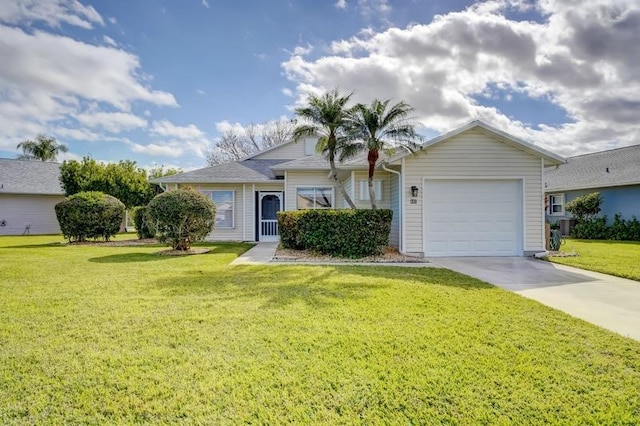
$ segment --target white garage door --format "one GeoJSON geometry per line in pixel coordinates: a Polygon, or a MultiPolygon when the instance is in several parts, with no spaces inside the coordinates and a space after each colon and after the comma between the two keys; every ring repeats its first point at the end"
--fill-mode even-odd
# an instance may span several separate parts
{"type": "Polygon", "coordinates": [[[520,180],[425,180],[424,189],[424,228],[425,252],[427,256],[522,256],[522,184],[520,180]]]}

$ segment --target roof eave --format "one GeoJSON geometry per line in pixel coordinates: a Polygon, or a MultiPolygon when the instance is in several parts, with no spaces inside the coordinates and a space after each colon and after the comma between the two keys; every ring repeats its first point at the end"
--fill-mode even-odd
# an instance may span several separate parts
{"type": "Polygon", "coordinates": [[[583,190],[604,189],[612,187],[618,187],[629,186],[640,185],[640,181],[633,181],[631,182],[615,183],[603,185],[604,184],[595,185],[577,186],[571,187],[549,188],[545,188],[545,192],[559,192],[576,191],[583,190]]]}

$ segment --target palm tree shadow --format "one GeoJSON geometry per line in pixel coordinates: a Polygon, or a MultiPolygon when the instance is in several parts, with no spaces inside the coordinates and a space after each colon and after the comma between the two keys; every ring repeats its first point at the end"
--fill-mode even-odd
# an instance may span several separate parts
{"type": "Polygon", "coordinates": [[[178,258],[182,256],[164,256],[157,253],[145,253],[140,252],[136,253],[127,253],[110,255],[91,258],[87,261],[94,263],[135,263],[155,261],[159,261],[178,258]]]}

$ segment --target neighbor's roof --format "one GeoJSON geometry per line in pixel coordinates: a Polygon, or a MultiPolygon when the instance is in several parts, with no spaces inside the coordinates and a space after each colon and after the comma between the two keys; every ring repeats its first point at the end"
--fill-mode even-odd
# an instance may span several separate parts
{"type": "Polygon", "coordinates": [[[261,160],[248,159],[239,161],[217,165],[161,178],[152,179],[151,182],[158,183],[253,183],[271,181],[276,179],[271,167],[279,163],[290,161],[291,160],[261,160]]]}
{"type": "Polygon", "coordinates": [[[640,145],[626,147],[577,156],[568,158],[566,163],[555,168],[549,169],[545,172],[546,184],[546,191],[589,189],[640,184],[640,145]]]}
{"type": "MultiPolygon", "coordinates": [[[[547,165],[554,165],[564,163],[565,159],[558,155],[537,146],[524,140],[502,131],[479,120],[475,120],[467,124],[430,140],[426,142],[422,145],[422,149],[426,149],[469,130],[476,129],[480,130],[510,145],[543,158],[547,163],[547,165]]],[[[402,152],[391,157],[388,161],[393,162],[412,154],[408,152],[402,152]]]]}
{"type": "Polygon", "coordinates": [[[22,194],[55,195],[64,195],[59,179],[60,175],[60,164],[51,162],[17,160],[0,158],[0,194],[22,194]]]}

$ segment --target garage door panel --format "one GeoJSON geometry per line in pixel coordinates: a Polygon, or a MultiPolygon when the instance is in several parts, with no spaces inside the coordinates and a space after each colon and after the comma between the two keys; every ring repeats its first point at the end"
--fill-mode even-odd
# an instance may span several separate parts
{"type": "Polygon", "coordinates": [[[424,187],[424,206],[425,252],[427,256],[512,256],[521,254],[522,211],[521,180],[427,180],[424,187]]]}

